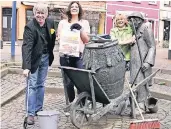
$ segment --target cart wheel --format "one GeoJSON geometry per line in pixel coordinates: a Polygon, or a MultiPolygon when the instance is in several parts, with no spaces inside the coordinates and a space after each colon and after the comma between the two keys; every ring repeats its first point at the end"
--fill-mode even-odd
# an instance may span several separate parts
{"type": "Polygon", "coordinates": [[[78,128],[80,128],[86,125],[90,122],[91,118],[91,115],[94,113],[92,100],[91,96],[86,92],[82,92],[82,93],[78,95],[78,99],[74,102],[73,103],[71,107],[71,110],[70,115],[71,121],[73,124],[74,125],[78,128]]]}

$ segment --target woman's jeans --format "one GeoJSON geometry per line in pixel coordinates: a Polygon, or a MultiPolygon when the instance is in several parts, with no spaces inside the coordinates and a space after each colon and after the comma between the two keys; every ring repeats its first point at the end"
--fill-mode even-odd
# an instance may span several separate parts
{"type": "MultiPolygon", "coordinates": [[[[60,58],[60,65],[63,66],[67,66],[77,68],[83,69],[84,67],[83,68],[83,63],[82,58],[78,57],[73,57],[63,56],[61,57],[60,58]]],[[[63,80],[64,86],[65,86],[67,90],[67,94],[69,99],[69,102],[73,102],[73,101],[75,98],[74,84],[73,84],[66,74],[62,71],[63,80]]]]}
{"type": "Polygon", "coordinates": [[[29,116],[35,116],[36,112],[41,111],[43,107],[44,95],[44,85],[47,75],[49,63],[49,54],[43,54],[41,58],[41,61],[38,68],[35,73],[30,74],[27,81],[27,85],[26,100],[26,108],[29,116]],[[28,100],[28,110],[27,107],[27,98],[28,100]],[[29,87],[29,92],[28,89],[28,85],[29,87]]]}

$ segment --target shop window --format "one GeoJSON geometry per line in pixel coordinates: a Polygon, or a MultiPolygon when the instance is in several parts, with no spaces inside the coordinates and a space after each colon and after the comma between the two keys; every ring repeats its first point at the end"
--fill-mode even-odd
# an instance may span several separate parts
{"type": "Polygon", "coordinates": [[[2,14],[6,16],[10,15],[11,17],[12,13],[12,9],[10,8],[3,8],[2,10],[2,14]]]}
{"type": "Polygon", "coordinates": [[[164,1],[164,6],[167,7],[171,7],[171,1],[164,1]]]}
{"type": "Polygon", "coordinates": [[[170,35],[170,21],[166,21],[165,19],[164,23],[164,27],[163,38],[164,41],[169,41],[170,37],[169,33],[170,35]]]}
{"type": "Polygon", "coordinates": [[[26,24],[33,19],[33,13],[32,9],[27,9],[26,12],[26,24]]]}

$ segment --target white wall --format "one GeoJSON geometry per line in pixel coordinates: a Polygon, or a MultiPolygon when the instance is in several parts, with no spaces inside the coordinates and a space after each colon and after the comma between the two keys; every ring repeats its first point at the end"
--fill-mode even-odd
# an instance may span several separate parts
{"type": "MultiPolygon", "coordinates": [[[[164,25],[164,21],[162,20],[167,20],[171,21],[171,7],[165,7],[164,5],[164,1],[161,0],[160,3],[160,14],[159,29],[159,41],[162,45],[163,43],[163,37],[164,25]]],[[[170,38],[171,40],[171,37],[170,38]]]]}

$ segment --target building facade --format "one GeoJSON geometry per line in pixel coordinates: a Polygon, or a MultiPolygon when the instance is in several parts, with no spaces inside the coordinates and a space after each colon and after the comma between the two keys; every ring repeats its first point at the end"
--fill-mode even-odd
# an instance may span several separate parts
{"type": "Polygon", "coordinates": [[[108,1],[106,4],[107,11],[106,12],[106,28],[105,32],[109,34],[111,29],[114,25],[113,22],[113,18],[116,14],[121,12],[127,14],[125,15],[129,15],[131,12],[136,11],[141,12],[144,16],[146,21],[150,22],[155,36],[155,39],[158,40],[159,34],[159,11],[160,1],[140,1],[136,0],[138,1],[108,1]]]}
{"type": "Polygon", "coordinates": [[[169,44],[168,55],[168,59],[171,59],[171,1],[161,1],[160,4],[160,23],[159,23],[160,25],[159,30],[160,34],[159,39],[161,46],[165,43],[164,42],[167,44],[169,44]]]}
{"type": "MultiPolygon", "coordinates": [[[[11,41],[12,22],[12,1],[0,1],[0,20],[1,18],[0,23],[0,39],[2,39],[4,41],[11,41]]],[[[17,12],[16,18],[17,22],[16,20],[16,39],[22,39],[23,35],[24,27],[26,23],[26,13],[28,9],[31,9],[31,6],[28,6],[22,5],[20,1],[17,1],[16,9],[17,7],[16,14],[17,12]]]]}
{"type": "Polygon", "coordinates": [[[159,25],[160,23],[159,30],[160,34],[159,37],[159,41],[162,45],[163,43],[163,41],[168,41],[170,40],[171,30],[170,32],[171,24],[171,1],[160,1],[160,18],[159,25]]]}
{"type": "MultiPolygon", "coordinates": [[[[94,34],[100,33],[98,34],[103,34],[105,30],[105,25],[106,5],[105,7],[106,3],[105,1],[95,1],[97,2],[90,1],[92,2],[87,1],[81,2],[80,0],[80,4],[81,4],[84,11],[84,18],[88,20],[90,24],[91,29],[91,33],[96,33],[94,34]]],[[[37,2],[31,1],[17,1],[17,8],[16,13],[17,11],[16,31],[16,40],[22,40],[23,38],[24,27],[33,17],[33,13],[32,9],[34,5],[37,2]]],[[[12,20],[12,1],[0,1],[0,29],[0,39],[2,39],[4,41],[11,41],[12,20]]],[[[49,10],[49,17],[53,18],[55,21],[55,27],[57,28],[59,21],[65,17],[64,13],[68,6],[70,2],[71,1],[44,1],[44,3],[48,4],[49,10]]]]}

